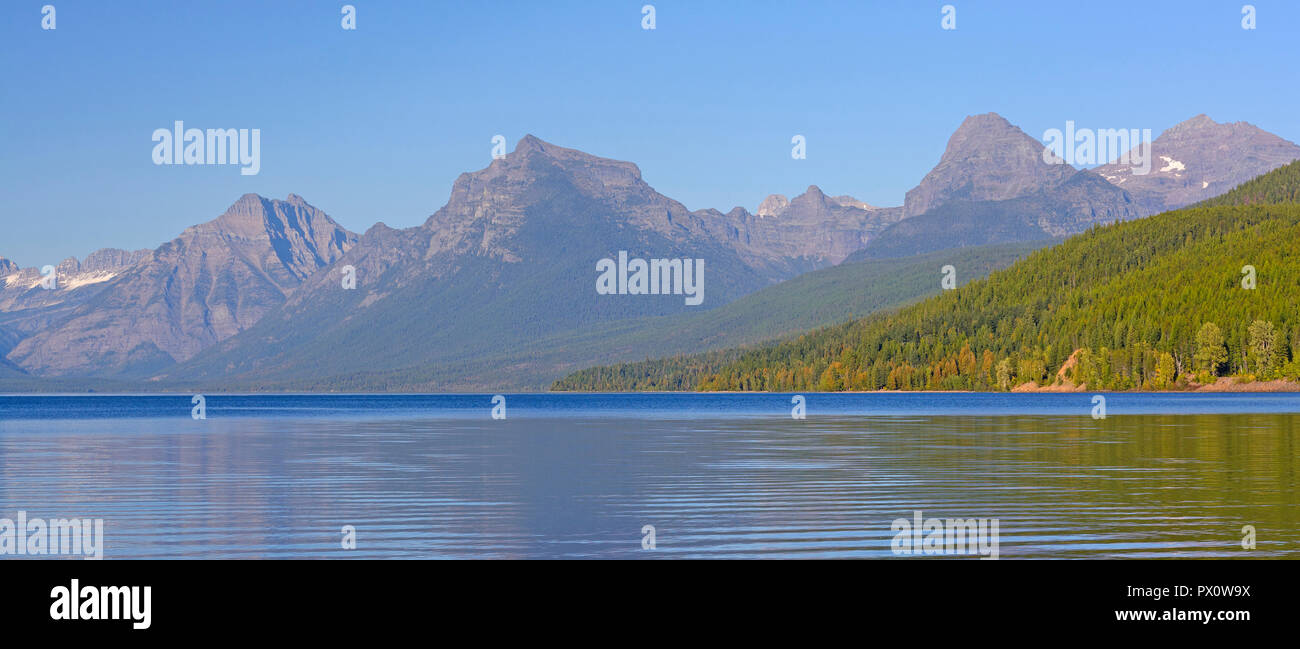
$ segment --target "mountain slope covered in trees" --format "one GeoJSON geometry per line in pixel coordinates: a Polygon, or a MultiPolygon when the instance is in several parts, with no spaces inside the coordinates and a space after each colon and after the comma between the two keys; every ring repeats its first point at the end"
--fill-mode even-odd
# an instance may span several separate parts
{"type": "Polygon", "coordinates": [[[1300,281],[1300,204],[1293,202],[1300,175],[1295,163],[1243,184],[1207,206],[1199,206],[1090,230],[1052,248],[1038,251],[1012,267],[907,308],[817,330],[797,338],[760,348],[586,370],[556,383],[556,389],[669,389],[673,386],[709,390],[1006,390],[1027,382],[1042,385],[1064,380],[1093,389],[1175,389],[1229,375],[1250,379],[1300,378],[1300,305],[1295,298],[1300,281]]]}

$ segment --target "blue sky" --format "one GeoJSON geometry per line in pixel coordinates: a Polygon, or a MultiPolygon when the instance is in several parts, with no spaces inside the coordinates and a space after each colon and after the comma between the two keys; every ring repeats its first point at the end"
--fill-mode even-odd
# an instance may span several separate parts
{"type": "Polygon", "coordinates": [[[656,30],[641,29],[643,0],[452,2],[349,0],[357,8],[357,30],[341,29],[340,1],[117,2],[58,0],[8,0],[0,6],[0,136],[0,255],[30,267],[105,247],[152,248],[217,215],[247,191],[278,198],[297,193],[358,233],[379,221],[398,228],[419,224],[445,202],[456,176],[488,165],[493,135],[505,135],[510,149],[527,132],[557,144],[636,163],[651,186],[693,208],[753,208],[769,193],[798,194],[811,183],[879,205],[896,205],[937,161],[949,136],[967,114],[996,111],[1035,137],[1070,120],[1088,127],[1163,129],[1202,112],[1219,121],[1248,121],[1293,141],[1300,141],[1300,2],[1256,0],[1257,30],[1242,30],[1240,1],[1199,0],[1054,2],[995,0],[804,2],[654,0],[656,30]],[[261,132],[261,173],[244,177],[232,166],[155,166],[151,133],[178,120],[197,128],[259,128],[261,132]],[[797,133],[807,137],[807,160],[792,160],[790,138],[797,133]],[[944,4],[956,6],[957,30],[939,28],[944,4]],[[40,29],[43,4],[56,6],[56,30],[40,29]]]}

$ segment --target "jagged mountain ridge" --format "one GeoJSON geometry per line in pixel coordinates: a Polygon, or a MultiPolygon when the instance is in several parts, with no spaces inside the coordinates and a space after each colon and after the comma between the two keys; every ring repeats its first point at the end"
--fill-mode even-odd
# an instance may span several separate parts
{"type": "Polygon", "coordinates": [[[900,257],[952,247],[1067,236],[1082,232],[1093,225],[1138,218],[1199,202],[1300,157],[1300,147],[1246,123],[1219,124],[1203,114],[1168,129],[1150,145],[1153,161],[1149,174],[1134,175],[1135,166],[1115,163],[1080,172],[1047,151],[1046,147],[995,113],[968,117],[950,139],[941,161],[907,196],[907,218],[881,231],[850,259],[900,257]]]}
{"type": "MultiPolygon", "coordinates": [[[[432,332],[418,323],[422,313],[380,311],[382,317],[427,334],[431,343],[457,347],[463,359],[504,340],[527,354],[527,336],[549,335],[624,318],[674,313],[672,301],[597,303],[556,308],[556,294],[537,282],[589,281],[592,270],[575,262],[531,277],[519,266],[544,262],[547,255],[600,240],[611,257],[620,249],[641,247],[641,256],[687,255],[690,250],[710,260],[708,294],[716,305],[778,281],[844,261],[903,255],[943,248],[1060,237],[1090,226],[1147,214],[1147,204],[1094,174],[1042,163],[1042,146],[996,114],[969,117],[954,134],[940,163],[909,195],[913,206],[930,205],[924,212],[904,218],[907,207],[877,208],[849,196],[829,197],[814,185],[797,197],[768,196],[753,215],[744,209],[692,211],[648,187],[634,163],[603,159],[526,136],[509,157],[458,179],[447,205],[418,227],[398,231],[379,223],[359,239],[368,242],[349,262],[381,289],[337,310],[304,310],[315,318],[327,313],[349,323],[346,330],[362,335],[367,308],[393,298],[457,301],[460,315],[432,332]],[[597,237],[571,241],[554,233],[580,230],[588,223],[572,217],[581,214],[609,219],[597,237]],[[514,331],[480,324],[526,313],[514,331]],[[502,308],[502,299],[514,300],[516,308],[502,308]],[[466,287],[448,290],[453,279],[466,287]],[[557,209],[531,209],[544,202],[557,209]]],[[[26,310],[25,330],[17,330],[13,310],[0,307],[0,355],[36,341],[24,339],[30,330],[54,327],[83,337],[61,355],[84,352],[92,361],[79,366],[24,349],[10,355],[40,373],[71,375],[79,373],[188,376],[168,369],[253,326],[276,305],[304,304],[333,294],[340,259],[316,254],[320,242],[294,218],[260,223],[239,214],[239,203],[216,221],[237,239],[264,236],[276,263],[262,265],[280,299],[253,299],[239,318],[230,318],[218,299],[209,331],[165,352],[152,340],[128,349],[106,349],[91,339],[82,313],[68,315],[80,303],[65,299],[60,307],[26,310]],[[42,316],[41,327],[31,327],[34,313],[42,316]],[[300,290],[318,284],[331,290],[300,290]]],[[[112,275],[78,285],[82,301],[116,284],[129,252],[104,251],[60,270],[61,279],[108,269],[112,275]]],[[[225,365],[256,381],[274,365],[272,353],[225,365]]],[[[409,360],[397,349],[378,350],[388,372],[409,360]]],[[[281,329],[303,323],[297,313],[279,315],[281,329]]],[[[315,345],[296,332],[267,339],[315,345]]],[[[0,259],[0,276],[14,275],[14,267],[0,259]]],[[[336,334],[330,344],[346,346],[348,341],[336,334]]],[[[323,335],[313,324],[303,330],[323,335]]],[[[322,348],[312,358],[329,357],[322,348]]],[[[279,376],[301,370],[284,368],[279,376]]]]}
{"type": "Polygon", "coordinates": [[[268,310],[279,304],[311,274],[335,261],[357,238],[295,194],[282,201],[247,194],[215,220],[190,228],[103,283],[96,293],[16,343],[7,358],[30,373],[45,375],[130,375],[150,372],[186,359],[214,343],[234,335],[256,323],[268,310]]]}
{"type": "Polygon", "coordinates": [[[804,260],[811,270],[839,263],[873,239],[878,233],[902,218],[902,208],[877,208],[849,196],[828,197],[817,185],[812,185],[802,194],[791,199],[776,194],[767,196],[753,215],[740,206],[724,215],[716,210],[706,210],[697,213],[713,221],[723,221],[731,224],[734,239],[738,239],[744,250],[757,251],[783,259],[804,260]]]}
{"type": "Polygon", "coordinates": [[[226,375],[281,381],[308,371],[347,373],[352,366],[336,352],[342,347],[363,348],[368,370],[390,371],[515,349],[526,350],[530,340],[618,319],[678,313],[690,308],[680,295],[597,295],[595,263],[626,250],[631,257],[705,259],[704,308],[723,304],[807,269],[808,263],[756,245],[714,211],[692,212],[646,185],[636,166],[552,145],[529,135],[509,154],[479,171],[460,175],[446,204],[420,226],[399,230],[378,223],[336,264],[357,268],[358,290],[342,290],[336,272],[319,274],[248,334],[221,344],[165,377],[207,379],[226,375]],[[392,340],[419,339],[420,345],[394,346],[392,340]]]}

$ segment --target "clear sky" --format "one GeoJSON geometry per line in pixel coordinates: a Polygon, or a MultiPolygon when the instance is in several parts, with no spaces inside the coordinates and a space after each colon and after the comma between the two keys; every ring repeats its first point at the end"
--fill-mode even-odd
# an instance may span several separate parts
{"type": "Polygon", "coordinates": [[[938,159],[950,134],[967,114],[998,112],[1036,138],[1069,120],[1093,128],[1165,128],[1202,112],[1219,121],[1248,121],[1295,142],[1300,139],[1300,1],[1256,0],[1257,30],[1242,30],[1242,1],[1202,0],[1052,2],[1044,0],[929,0],[787,1],[655,0],[656,30],[642,30],[642,0],[539,1],[198,1],[6,0],[0,4],[0,255],[34,267],[104,247],[153,248],[194,224],[214,218],[247,191],[280,198],[295,192],[359,233],[380,220],[395,228],[416,225],[445,203],[456,176],[488,165],[493,135],[505,135],[510,149],[528,132],[552,143],[637,163],[651,186],[691,208],[755,207],[768,193],[799,194],[811,183],[879,205],[897,205],[938,159]],[[246,177],[234,166],[154,166],[152,132],[180,120],[196,128],[260,128],[261,172],[246,177]],[[807,137],[807,159],[792,160],[790,139],[795,133],[807,137]],[[341,6],[356,6],[357,30],[342,30],[341,6]],[[43,4],[55,5],[56,30],[41,30],[43,4]],[[941,29],[943,5],[955,5],[957,30],[941,29]]]}

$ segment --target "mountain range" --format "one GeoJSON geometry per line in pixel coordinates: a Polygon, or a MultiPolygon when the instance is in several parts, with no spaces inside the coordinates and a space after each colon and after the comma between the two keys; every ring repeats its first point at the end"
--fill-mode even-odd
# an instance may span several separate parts
{"type": "Polygon", "coordinates": [[[1300,318],[1293,295],[1300,275],[1300,162],[1294,162],[1250,181],[1211,201],[1142,219],[1094,228],[1051,248],[1035,252],[1009,268],[910,306],[808,332],[796,338],[743,348],[586,369],[557,382],[555,390],[759,390],[763,391],[918,390],[1158,390],[1229,386],[1258,381],[1300,381],[1300,318]],[[1243,282],[1243,263],[1256,281],[1243,282]]]}
{"type": "MultiPolygon", "coordinates": [[[[952,136],[939,163],[907,196],[904,208],[908,217],[879,233],[855,258],[889,258],[954,247],[1068,236],[1084,231],[1093,225],[1128,220],[1183,207],[1224,192],[1249,179],[1300,158],[1300,146],[1244,122],[1222,125],[1201,114],[1166,130],[1142,150],[1153,159],[1148,174],[1138,174],[1134,164],[1113,162],[1091,170],[1078,170],[1056,157],[1057,164],[1044,163],[1044,146],[994,113],[968,117],[952,136]]],[[[1127,160],[1137,160],[1131,151],[1127,160]]]]}
{"type": "Polygon", "coordinates": [[[379,223],[357,236],[297,195],[278,200],[245,194],[218,218],[193,227],[153,251],[104,250],[59,264],[55,290],[41,287],[42,274],[0,258],[0,380],[20,390],[56,379],[166,389],[441,390],[538,388],[578,367],[762,342],[907,303],[937,290],[937,267],[949,264],[962,268],[963,283],[1003,267],[1036,248],[1100,224],[1133,219],[1205,198],[1300,156],[1300,147],[1244,123],[1218,124],[1201,115],[1164,132],[1152,148],[1173,160],[1140,177],[1111,164],[1092,171],[1043,162],[1043,145],[992,113],[967,118],[953,135],[940,161],[898,207],[876,207],[849,196],[829,196],[814,185],[795,198],[768,195],[753,214],[743,208],[690,210],[647,185],[635,164],[598,157],[525,136],[511,153],[457,179],[447,203],[419,226],[398,230],[379,223]],[[704,304],[686,305],[680,295],[598,295],[594,289],[596,261],[617,257],[622,250],[635,257],[705,259],[704,304]]]}
{"type": "MultiPolygon", "coordinates": [[[[40,327],[23,326],[30,332],[6,355],[11,362],[36,375],[144,376],[192,356],[215,343],[251,327],[309,277],[336,261],[355,242],[357,237],[294,194],[285,201],[269,200],[251,194],[243,196],[219,218],[185,230],[179,237],[148,253],[113,257],[123,263],[83,281],[77,274],[49,292],[37,286],[28,288],[18,300],[36,300],[42,292],[66,293],[64,313],[40,327]],[[92,278],[97,280],[93,293],[85,290],[92,278]]],[[[30,307],[17,311],[29,321],[42,309],[30,307]]]]}

